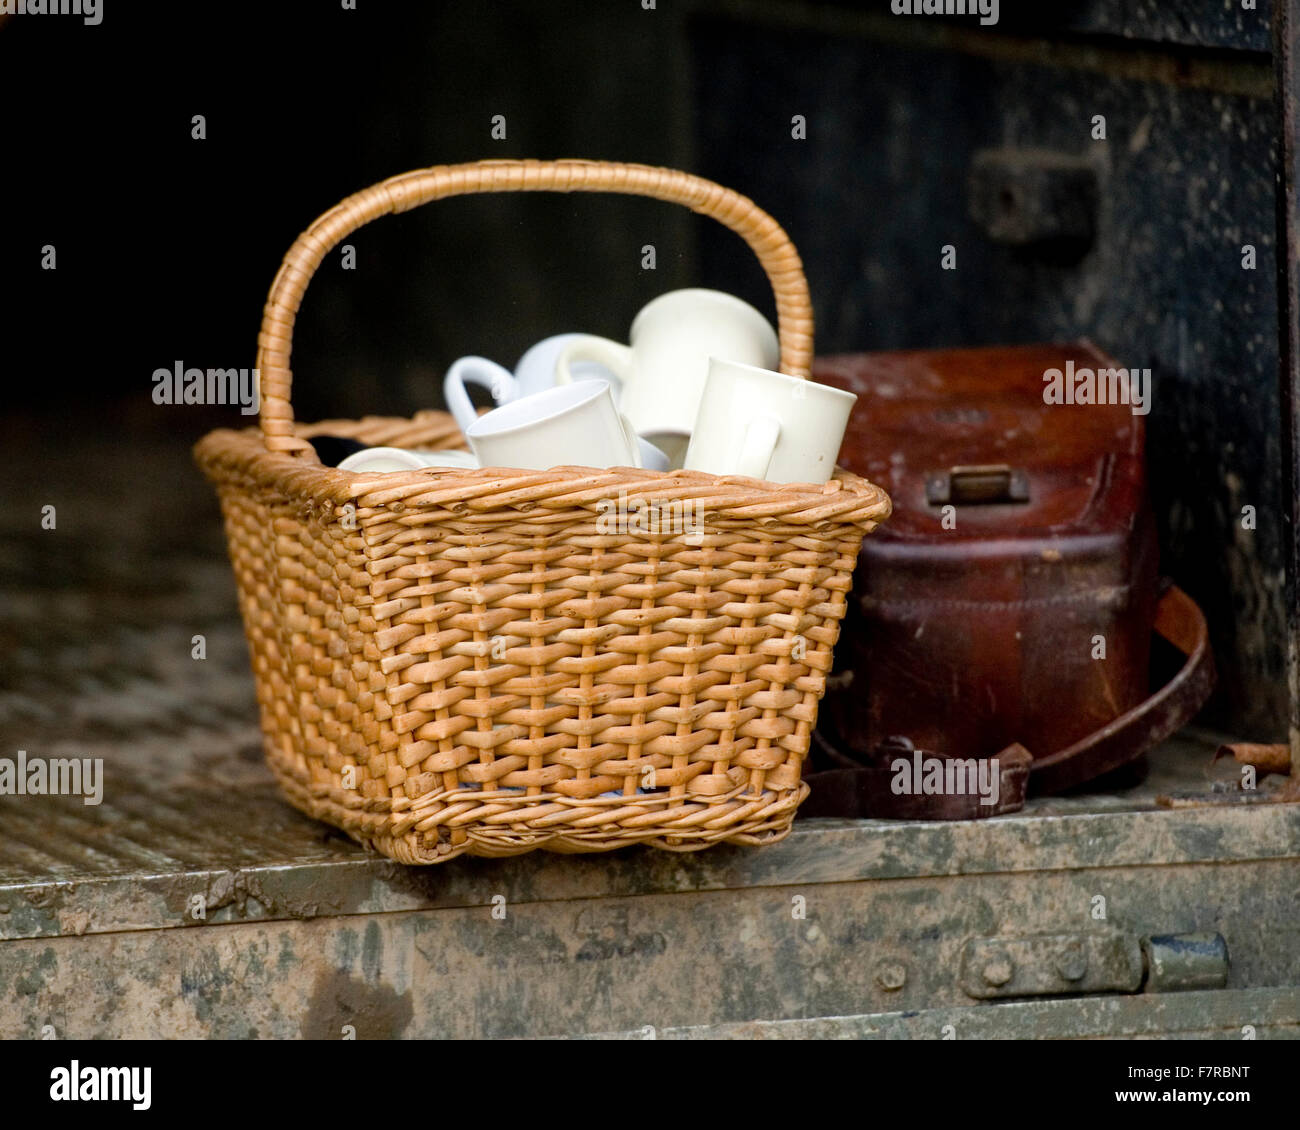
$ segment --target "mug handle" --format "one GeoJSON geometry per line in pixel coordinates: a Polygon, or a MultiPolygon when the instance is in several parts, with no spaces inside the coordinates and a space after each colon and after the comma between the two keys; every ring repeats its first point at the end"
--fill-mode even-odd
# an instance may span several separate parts
{"type": "Polygon", "coordinates": [[[444,380],[444,398],[461,431],[465,433],[479,416],[464,385],[473,384],[488,390],[495,404],[499,405],[514,399],[518,391],[515,379],[508,370],[487,358],[471,356],[459,359],[449,369],[444,380]]]}
{"type": "Polygon", "coordinates": [[[620,393],[626,386],[632,374],[633,353],[630,347],[599,336],[584,335],[566,345],[556,361],[555,384],[562,385],[573,383],[571,365],[577,361],[588,361],[603,365],[617,376],[620,382],[620,393]]]}
{"type": "Polygon", "coordinates": [[[738,475],[762,479],[766,479],[781,431],[779,422],[772,416],[763,416],[753,421],[748,425],[736,469],[738,475]]]}

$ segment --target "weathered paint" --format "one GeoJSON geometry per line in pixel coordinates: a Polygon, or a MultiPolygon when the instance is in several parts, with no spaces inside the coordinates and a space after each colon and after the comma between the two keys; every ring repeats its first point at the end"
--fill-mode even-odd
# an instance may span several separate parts
{"type": "Polygon", "coordinates": [[[1138,935],[1213,932],[1224,935],[1231,958],[1227,989],[1274,987],[1285,995],[1300,981],[1300,915],[1294,895],[1295,859],[1256,861],[1244,883],[1242,864],[1208,863],[826,883],[791,880],[788,885],[616,898],[555,900],[485,906],[32,939],[0,943],[0,1038],[35,1037],[47,1023],[64,1037],[339,1037],[350,1023],[361,1037],[497,1037],[556,1035],[959,1007],[972,1003],[960,980],[963,952],[973,939],[1018,934],[1138,935]],[[1094,919],[1099,897],[1105,900],[1105,921],[1094,919]]]}
{"type": "Polygon", "coordinates": [[[762,1021],[655,1030],[646,1028],[591,1037],[622,1039],[993,1039],[1127,1039],[1158,1038],[1240,1040],[1245,1039],[1300,1039],[1300,991],[1292,988],[1188,993],[1175,999],[1153,996],[1038,1001],[1000,1004],[997,1008],[957,1008],[798,1020],[762,1021]]]}
{"type": "MultiPolygon", "coordinates": [[[[990,937],[1222,934],[1231,957],[1228,990],[1300,984],[1299,806],[1264,801],[1242,804],[1222,790],[1232,765],[1211,760],[1213,744],[1182,741],[1156,754],[1149,780],[1123,794],[1033,801],[1024,813],[968,824],[802,821],[787,842],[760,850],[719,850],[688,856],[637,850],[595,858],[538,854],[502,861],[464,860],[440,869],[404,869],[331,836],[282,805],[266,780],[223,793],[193,774],[164,801],[152,795],[164,783],[136,779],[130,805],[161,813],[148,847],[159,858],[185,855],[207,841],[208,863],[142,867],[127,856],[113,865],[115,810],[98,813],[96,852],[79,856],[69,834],[58,845],[68,873],[56,880],[9,858],[0,892],[0,921],[11,940],[0,942],[0,1037],[33,1036],[49,1023],[62,1036],[337,1036],[352,1024],[360,1036],[528,1036],[738,1024],[749,1021],[964,1008],[971,1000],[960,979],[964,952],[990,937]],[[264,853],[256,864],[240,855],[239,828],[256,828],[264,853]],[[1175,790],[1201,798],[1195,806],[1159,807],[1156,798],[1175,790]],[[188,915],[194,893],[205,896],[205,918],[188,915]]],[[[5,798],[0,827],[18,805],[56,807],[75,826],[64,801],[5,798]]],[[[1017,1035],[1023,1012],[1008,1013],[1004,1034],[1017,1035]]],[[[1179,1024],[1196,1022],[1191,993],[1179,1024]]],[[[891,1020],[889,1033],[918,1030],[891,1020]]]]}
{"type": "Polygon", "coordinates": [[[1268,802],[1280,778],[1265,777],[1256,796],[1223,790],[1236,776],[1232,762],[1211,763],[1213,744],[1182,740],[1163,747],[1146,782],[1115,794],[1035,799],[1019,814],[976,822],[800,821],[788,841],[758,850],[723,847],[687,856],[637,848],[585,860],[544,853],[430,869],[405,868],[368,852],[293,811],[282,801],[264,768],[238,757],[210,758],[200,771],[179,758],[169,775],[153,761],[137,770],[122,764],[101,807],[88,807],[73,798],[0,797],[0,940],[457,907],[482,907],[501,894],[510,904],[745,888],[987,874],[1012,874],[1132,866],[1293,859],[1300,848],[1300,806],[1268,802]],[[1185,804],[1164,808],[1158,800],[1172,791],[1184,794],[1185,804]],[[202,898],[204,919],[194,917],[195,896],[202,898]]]}

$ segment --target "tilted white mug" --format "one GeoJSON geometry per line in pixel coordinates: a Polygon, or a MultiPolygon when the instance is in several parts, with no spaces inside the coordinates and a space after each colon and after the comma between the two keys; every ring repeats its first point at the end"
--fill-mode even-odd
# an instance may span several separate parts
{"type": "MultiPolygon", "coordinates": [[[[526,395],[554,385],[556,381],[557,363],[560,355],[569,344],[588,335],[570,332],[550,336],[536,343],[527,350],[515,365],[514,374],[518,389],[517,395],[526,395]]],[[[575,380],[606,380],[614,385],[614,393],[617,401],[619,388],[617,376],[604,366],[594,362],[575,364],[572,374],[575,380]]]]}
{"type": "Polygon", "coordinates": [[[388,472],[423,469],[429,467],[453,467],[465,469],[477,468],[478,464],[473,455],[467,452],[449,450],[443,451],[424,451],[383,446],[365,448],[349,456],[338,464],[338,469],[357,472],[388,472]]]}
{"type": "MultiPolygon", "coordinates": [[[[449,409],[464,433],[478,416],[466,386],[475,385],[486,389],[497,406],[553,386],[556,382],[556,363],[560,354],[569,343],[587,335],[567,333],[548,337],[530,347],[520,359],[513,373],[491,360],[478,356],[461,357],[449,368],[444,380],[444,395],[449,409]]],[[[603,366],[592,363],[573,366],[573,377],[578,380],[615,379],[613,374],[603,366]]]]}
{"type": "Polygon", "coordinates": [[[481,466],[546,470],[561,465],[642,467],[640,439],[615,405],[610,384],[605,381],[586,381],[575,384],[552,387],[507,403],[476,419],[465,433],[481,466]]]}
{"type": "Polygon", "coordinates": [[[759,311],[735,296],[709,289],[684,289],[663,294],[643,307],[632,323],[628,346],[599,337],[585,335],[565,346],[556,363],[556,383],[563,384],[578,377],[577,364],[594,361],[613,371],[621,380],[620,408],[640,434],[673,456],[681,457],[694,426],[711,356],[771,369],[780,361],[777,332],[759,311]]]}
{"type": "Polygon", "coordinates": [[[478,460],[472,453],[453,449],[441,449],[437,450],[415,449],[414,453],[420,457],[426,466],[433,467],[468,469],[477,469],[479,465],[478,460]]]}
{"type": "Polygon", "coordinates": [[[831,477],[856,395],[836,388],[745,364],[715,359],[710,363],[696,426],[686,455],[685,468],[722,475],[741,475],[783,483],[797,482],[824,483],[831,477]]]}

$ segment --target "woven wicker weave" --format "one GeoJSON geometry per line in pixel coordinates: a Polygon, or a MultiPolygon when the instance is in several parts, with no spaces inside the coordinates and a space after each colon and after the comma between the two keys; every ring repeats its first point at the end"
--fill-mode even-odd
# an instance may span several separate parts
{"type": "Polygon", "coordinates": [[[358,193],[322,216],[293,244],[273,284],[260,333],[261,430],[211,432],[195,449],[200,466],[218,488],[251,653],[269,764],[294,805],[404,863],[433,863],[461,854],[503,856],[535,849],[591,853],[643,842],[674,850],[694,850],[720,842],[761,844],[783,838],[807,789],[800,776],[861,540],[890,510],[884,492],[841,470],[829,484],[793,485],[699,473],[565,467],[543,472],[494,468],[357,474],[321,466],[306,438],[317,433],[351,436],[373,445],[464,447],[463,437],[447,413],[295,425],[290,402],[290,350],[295,315],[315,268],[343,237],[378,216],[459,194],[526,190],[636,193],[689,206],[722,222],[746,239],[767,272],[777,297],[783,372],[807,376],[812,353],[810,303],[799,257],[779,226],[742,195],[672,170],[584,161],[493,161],[415,171],[358,193]],[[648,504],[691,503],[704,533],[611,533],[601,520],[620,493],[648,504]]]}

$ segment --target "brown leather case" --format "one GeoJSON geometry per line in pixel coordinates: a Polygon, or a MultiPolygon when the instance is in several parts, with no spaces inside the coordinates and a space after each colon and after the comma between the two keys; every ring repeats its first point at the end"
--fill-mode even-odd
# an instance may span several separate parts
{"type": "MultiPolygon", "coordinates": [[[[1081,742],[1092,752],[1108,726],[1148,704],[1148,667],[1158,594],[1156,537],[1146,489],[1143,417],[1126,404],[1046,404],[1044,373],[1051,369],[1121,367],[1087,343],[822,357],[814,366],[814,378],[859,395],[839,462],[885,487],[894,502],[893,516],[864,544],[818,728],[825,745],[866,762],[883,742],[896,735],[940,756],[991,757],[1018,745],[1043,762],[1081,742]]],[[[1052,789],[1063,788],[1136,756],[1129,743],[1109,756],[1088,756],[1041,778],[1052,789]]],[[[1177,633],[1198,655],[1197,683],[1182,696],[1203,701],[1213,677],[1202,633],[1180,620],[1177,633]]],[[[1194,604],[1181,594],[1164,618],[1199,615],[1194,604]]]]}

